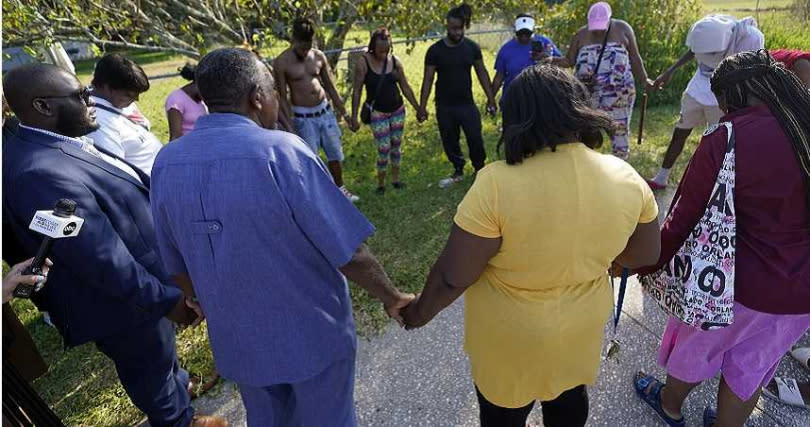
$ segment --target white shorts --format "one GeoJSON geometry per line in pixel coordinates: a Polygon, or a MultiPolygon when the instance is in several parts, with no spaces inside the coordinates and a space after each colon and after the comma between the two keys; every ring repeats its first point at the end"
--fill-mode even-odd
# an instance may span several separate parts
{"type": "Polygon", "coordinates": [[[697,128],[701,130],[712,124],[716,124],[724,114],[718,106],[712,106],[701,104],[685,92],[684,91],[681,102],[680,118],[675,127],[681,129],[692,129],[697,128]]]}

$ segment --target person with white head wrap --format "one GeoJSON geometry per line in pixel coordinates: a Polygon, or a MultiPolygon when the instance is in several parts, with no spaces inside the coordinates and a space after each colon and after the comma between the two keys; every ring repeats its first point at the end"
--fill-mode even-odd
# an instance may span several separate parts
{"type": "Polygon", "coordinates": [[[647,181],[653,190],[660,190],[667,187],[670,170],[683,150],[686,140],[694,127],[702,128],[716,123],[723,114],[710,87],[710,78],[716,67],[724,59],[740,52],[756,50],[764,48],[764,34],[758,29],[756,20],[752,17],[738,19],[730,15],[710,14],[697,21],[691,28],[686,38],[685,44],[690,50],[655,80],[655,89],[661,89],[669,81],[676,70],[694,58],[699,64],[695,74],[689,82],[682,96],[679,122],[676,125],[661,167],[655,177],[647,181]]]}

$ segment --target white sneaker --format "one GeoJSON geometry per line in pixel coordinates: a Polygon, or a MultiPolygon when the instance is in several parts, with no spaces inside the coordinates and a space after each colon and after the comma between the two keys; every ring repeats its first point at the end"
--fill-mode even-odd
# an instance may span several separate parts
{"type": "Polygon", "coordinates": [[[460,174],[454,174],[450,177],[446,178],[440,180],[438,184],[440,188],[446,188],[450,186],[455,183],[462,181],[464,177],[460,174]]]}
{"type": "Polygon", "coordinates": [[[341,186],[339,189],[347,199],[353,203],[355,203],[360,200],[360,198],[349,191],[345,186],[341,186]]]}

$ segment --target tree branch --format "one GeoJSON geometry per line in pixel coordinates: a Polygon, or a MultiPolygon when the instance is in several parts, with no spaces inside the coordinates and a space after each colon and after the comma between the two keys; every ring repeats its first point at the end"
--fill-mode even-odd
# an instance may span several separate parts
{"type": "MultiPolygon", "coordinates": [[[[196,59],[200,58],[200,54],[198,51],[166,46],[153,46],[123,41],[104,40],[94,37],[90,42],[100,45],[102,48],[111,47],[117,47],[149,52],[166,52],[175,53],[195,58],[196,59]]],[[[89,40],[85,37],[56,37],[57,40],[64,41],[73,41],[86,42],[89,40]]]]}
{"type": "MultiPolygon", "coordinates": [[[[229,34],[231,39],[242,41],[244,40],[240,34],[223,21],[220,20],[212,14],[205,14],[191,7],[185,2],[177,0],[170,0],[172,4],[181,9],[190,15],[206,21],[210,21],[217,30],[223,31],[229,34]]],[[[198,2],[194,4],[202,7],[202,5],[198,2]]]]}

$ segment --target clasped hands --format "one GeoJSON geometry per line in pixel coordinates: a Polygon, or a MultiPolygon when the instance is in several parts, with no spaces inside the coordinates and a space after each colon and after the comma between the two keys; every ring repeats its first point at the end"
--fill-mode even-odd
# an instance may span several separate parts
{"type": "Polygon", "coordinates": [[[399,325],[407,330],[415,329],[424,326],[432,319],[426,318],[419,313],[418,305],[421,294],[400,293],[395,300],[383,303],[385,310],[389,317],[397,321],[399,325]]]}
{"type": "Polygon", "coordinates": [[[205,318],[205,316],[201,306],[195,297],[188,296],[182,296],[166,317],[170,320],[176,323],[182,328],[199,326],[205,318]]]}

